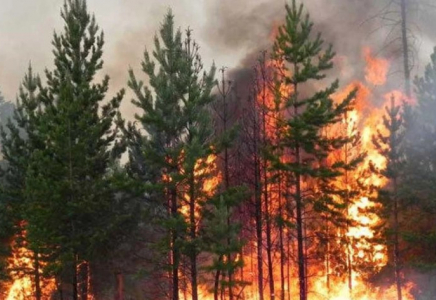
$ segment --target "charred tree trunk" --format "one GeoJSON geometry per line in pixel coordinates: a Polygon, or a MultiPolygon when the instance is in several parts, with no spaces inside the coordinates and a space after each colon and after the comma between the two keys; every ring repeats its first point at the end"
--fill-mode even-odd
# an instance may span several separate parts
{"type": "Polygon", "coordinates": [[[270,299],[273,300],[275,299],[274,282],[273,264],[272,259],[272,250],[271,227],[270,207],[269,202],[269,195],[267,190],[268,188],[266,171],[266,167],[264,167],[264,195],[265,207],[266,239],[266,243],[268,270],[269,287],[270,293],[270,299]]]}
{"type": "MultiPolygon", "coordinates": [[[[303,216],[304,208],[302,196],[301,184],[303,179],[300,173],[300,170],[296,170],[295,175],[295,194],[296,216],[297,242],[298,271],[299,282],[300,296],[300,300],[307,300],[306,265],[305,243],[304,230],[304,223],[303,216]]],[[[295,164],[297,168],[301,168],[301,148],[297,140],[294,147],[295,159],[295,164]]],[[[294,116],[299,116],[297,99],[295,99],[293,104],[294,116]]],[[[293,90],[295,97],[297,97],[298,93],[297,85],[298,84],[294,83],[293,90]]],[[[298,68],[296,64],[294,64],[294,70],[297,75],[298,73],[298,68]]]]}
{"type": "MultiPolygon", "coordinates": [[[[265,210],[266,239],[267,264],[268,268],[268,275],[270,298],[271,300],[275,300],[274,282],[274,278],[272,256],[272,251],[271,226],[270,196],[268,190],[269,185],[268,178],[267,161],[264,157],[262,161],[262,166],[263,182],[262,182],[265,210]]],[[[262,80],[262,100],[263,104],[262,111],[262,126],[263,146],[266,147],[268,142],[267,135],[267,120],[266,116],[267,112],[266,95],[266,85],[265,66],[261,66],[262,80]]]]}
{"type": "Polygon", "coordinates": [[[279,232],[279,237],[280,259],[280,285],[281,287],[280,300],[285,300],[285,276],[284,272],[285,262],[285,250],[284,246],[283,225],[284,220],[283,209],[282,199],[281,195],[282,191],[281,186],[281,182],[282,178],[279,170],[278,181],[278,195],[279,213],[279,217],[280,219],[278,228],[279,232]]]}
{"type": "Polygon", "coordinates": [[[254,182],[255,190],[255,217],[256,227],[257,249],[258,289],[259,289],[259,300],[264,300],[263,277],[263,252],[262,223],[262,207],[261,184],[260,180],[261,178],[261,168],[259,155],[258,150],[258,136],[257,138],[258,131],[257,124],[257,120],[255,120],[254,129],[255,138],[254,139],[255,146],[254,161],[254,172],[255,178],[254,182]]]}
{"type": "Polygon", "coordinates": [[[80,266],[79,270],[81,282],[80,287],[80,299],[83,300],[87,300],[89,291],[88,289],[89,287],[89,278],[90,280],[89,271],[89,263],[85,261],[80,264],[80,266]]]}
{"type": "MultiPolygon", "coordinates": [[[[177,245],[176,245],[178,237],[177,230],[173,228],[171,231],[171,238],[172,270],[172,300],[179,300],[179,267],[180,253],[177,245]]],[[[171,206],[170,210],[172,218],[176,218],[178,214],[177,196],[177,192],[175,187],[170,190],[171,206]]]]}
{"type": "Polygon", "coordinates": [[[63,294],[62,281],[58,276],[56,279],[56,286],[58,291],[59,297],[60,300],[64,300],[63,294]]]}
{"type": "Polygon", "coordinates": [[[326,284],[328,295],[330,292],[330,241],[329,239],[330,235],[329,222],[327,217],[325,218],[326,228],[326,255],[325,260],[326,266],[326,284]]]}
{"type": "MultiPolygon", "coordinates": [[[[224,136],[228,134],[230,118],[230,115],[228,109],[228,97],[232,90],[231,84],[229,81],[227,86],[226,84],[225,75],[225,68],[221,68],[221,85],[218,85],[218,90],[222,99],[222,106],[219,107],[219,111],[218,115],[222,124],[222,133],[224,136]]],[[[224,180],[223,192],[228,190],[230,187],[230,158],[229,147],[230,147],[226,142],[222,153],[224,180]]],[[[217,270],[214,281],[214,296],[215,300],[217,300],[219,288],[220,284],[219,283],[221,276],[225,276],[227,274],[222,274],[221,270],[217,270]]],[[[233,292],[232,283],[234,279],[235,274],[233,274],[232,270],[229,270],[228,274],[228,279],[229,283],[228,290],[229,300],[233,300],[234,296],[233,292]]],[[[232,223],[231,216],[229,212],[230,209],[227,205],[227,227],[232,223]]],[[[233,260],[232,255],[229,254],[226,259],[229,263],[233,260]]],[[[217,259],[221,262],[225,259],[224,258],[222,255],[217,259]]],[[[227,241],[228,245],[231,243],[230,238],[228,238],[227,241]]]]}
{"type": "Polygon", "coordinates": [[[40,273],[40,269],[39,256],[37,251],[35,251],[34,254],[34,269],[35,287],[35,300],[40,300],[42,299],[41,282],[40,273]]]}
{"type": "Polygon", "coordinates": [[[78,261],[77,254],[74,254],[73,262],[72,267],[73,270],[72,271],[73,276],[72,281],[73,290],[73,294],[72,296],[73,300],[78,300],[78,271],[77,273],[78,261]]]}
{"type": "MultiPolygon", "coordinates": [[[[298,264],[299,287],[300,289],[300,300],[307,300],[306,281],[306,276],[305,272],[306,268],[306,263],[304,247],[304,237],[303,210],[303,206],[301,194],[301,176],[297,173],[296,180],[296,216],[297,238],[298,264]]],[[[300,161],[300,150],[298,147],[296,150],[296,155],[297,161],[300,161]]]]}
{"type": "Polygon", "coordinates": [[[192,300],[198,300],[197,265],[197,250],[195,245],[195,241],[197,237],[196,234],[196,227],[195,206],[195,202],[196,198],[195,191],[195,179],[194,170],[192,170],[189,181],[190,187],[189,211],[190,227],[190,235],[192,246],[192,248],[189,254],[190,263],[191,267],[191,286],[192,300]]]}
{"type": "MultiPolygon", "coordinates": [[[[214,300],[218,300],[219,298],[219,285],[221,273],[219,269],[218,269],[215,274],[214,285],[214,300]]],[[[218,259],[219,263],[222,263],[223,258],[221,255],[218,259]]]]}
{"type": "MultiPolygon", "coordinates": [[[[352,268],[351,245],[350,237],[346,237],[346,241],[347,245],[346,244],[347,266],[348,284],[349,296],[351,300],[353,297],[353,278],[352,274],[353,272],[352,268]]],[[[350,227],[349,216],[349,212],[351,201],[349,193],[350,182],[349,179],[349,173],[346,169],[344,174],[345,180],[346,192],[345,196],[346,208],[347,217],[346,224],[346,231],[347,233],[350,227]]],[[[344,145],[345,151],[345,164],[348,165],[350,159],[349,156],[349,144],[348,142],[344,145]]],[[[349,125],[348,120],[348,115],[349,114],[345,113],[345,125],[348,130],[349,125]]]]}
{"type": "Polygon", "coordinates": [[[119,272],[115,274],[116,286],[116,291],[115,300],[124,300],[124,278],[122,273],[120,272],[119,272]]]}
{"type": "Polygon", "coordinates": [[[402,293],[401,270],[400,260],[399,237],[399,230],[398,211],[397,182],[397,178],[393,178],[394,198],[394,205],[393,210],[394,220],[394,259],[395,271],[395,275],[397,294],[397,298],[398,300],[402,300],[402,293]]]}

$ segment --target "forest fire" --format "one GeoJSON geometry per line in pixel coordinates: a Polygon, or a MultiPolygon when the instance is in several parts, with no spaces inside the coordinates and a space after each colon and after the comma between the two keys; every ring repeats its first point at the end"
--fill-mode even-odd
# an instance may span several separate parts
{"type": "MultiPolygon", "coordinates": [[[[42,271],[43,263],[39,262],[38,270],[36,270],[35,253],[26,248],[26,243],[25,239],[26,233],[24,229],[21,234],[21,245],[12,244],[13,254],[9,262],[8,268],[10,271],[10,275],[12,279],[12,282],[8,288],[5,300],[16,300],[35,299],[36,288],[35,284],[36,282],[35,277],[37,271],[38,273],[40,294],[41,300],[46,300],[51,299],[51,295],[55,290],[55,280],[43,278],[42,271]]],[[[24,222],[22,222],[21,227],[23,226],[24,222]]]]}
{"type": "MultiPolygon", "coordinates": [[[[40,77],[29,67],[18,92],[16,105],[7,122],[0,129],[0,300],[114,300],[139,299],[174,300],[394,300],[434,299],[436,289],[432,280],[422,281],[436,275],[436,201],[436,120],[436,48],[422,77],[411,72],[406,14],[406,0],[401,0],[399,16],[389,14],[401,27],[401,52],[390,43],[378,53],[380,37],[367,40],[360,38],[378,24],[371,18],[357,30],[348,19],[350,7],[364,8],[353,3],[340,8],[334,18],[328,11],[338,5],[296,0],[286,1],[283,23],[275,19],[279,13],[257,17],[272,4],[262,0],[258,11],[249,11],[247,20],[230,0],[231,14],[216,8],[218,22],[230,23],[210,31],[208,17],[201,19],[209,39],[208,55],[220,50],[223,57],[240,62],[229,74],[224,68],[205,67],[193,30],[179,28],[169,8],[151,45],[146,45],[140,69],[131,66],[124,84],[128,88],[132,115],[123,116],[124,88],[109,101],[108,93],[114,90],[108,77],[97,74],[103,67],[104,36],[84,0],[66,0],[61,12],[64,28],[53,35],[53,64],[40,77]],[[342,43],[328,46],[319,30],[327,30],[326,40],[342,43]],[[304,6],[314,8],[315,24],[304,6]],[[274,24],[268,41],[265,29],[274,24]],[[246,32],[243,25],[257,23],[246,32]],[[325,11],[321,19],[316,10],[320,8],[325,11]],[[402,74],[401,82],[391,74],[402,74]],[[232,28],[230,36],[221,29],[232,28]],[[411,74],[416,77],[411,87],[411,74]]],[[[137,47],[131,42],[129,49],[117,57],[127,58],[137,47]]]]}
{"type": "MultiPolygon", "coordinates": [[[[344,117],[342,128],[331,128],[332,133],[345,129],[346,135],[358,135],[359,130],[361,138],[359,144],[349,146],[354,149],[342,150],[334,155],[338,156],[348,155],[352,156],[361,153],[367,153],[363,162],[359,168],[347,175],[351,178],[348,183],[340,182],[336,184],[344,185],[360,184],[366,186],[366,194],[350,200],[348,211],[349,225],[347,230],[334,233],[336,240],[330,247],[331,257],[324,257],[324,262],[310,264],[307,268],[309,299],[320,300],[352,300],[396,299],[395,287],[372,287],[368,280],[368,275],[379,271],[388,263],[387,247],[375,241],[375,228],[381,224],[381,220],[373,210],[378,204],[371,200],[374,196],[374,187],[383,187],[387,181],[376,174],[368,172],[370,165],[383,169],[386,163],[385,158],[378,153],[372,142],[372,136],[382,129],[379,121],[385,112],[385,106],[389,105],[393,96],[399,104],[400,99],[404,99],[404,95],[397,91],[387,93],[381,105],[374,105],[373,96],[369,85],[378,86],[385,84],[389,66],[388,60],[372,57],[370,48],[364,48],[363,57],[367,63],[365,78],[366,82],[354,82],[334,95],[336,99],[342,99],[357,87],[356,107],[344,117]],[[344,262],[336,261],[338,256],[343,258],[344,262]],[[341,250],[342,254],[334,253],[341,250]]],[[[274,268],[268,274],[273,277],[273,285],[265,282],[264,293],[278,299],[294,299],[298,298],[297,269],[291,259],[296,246],[292,240],[292,235],[288,228],[282,228],[272,223],[270,227],[270,239],[276,242],[272,255],[274,268]],[[277,242],[284,236],[289,237],[285,246],[277,242]],[[276,260],[285,253],[286,259],[276,260]]],[[[281,119],[278,106],[282,106],[266,84],[258,92],[258,105],[260,109],[260,117],[265,125],[265,139],[274,142],[278,137],[277,124],[281,119]]],[[[259,271],[256,242],[251,240],[245,248],[243,279],[253,283],[240,289],[242,299],[259,300],[259,287],[256,283],[259,271]]],[[[271,180],[276,175],[266,171],[266,189],[269,213],[272,217],[278,215],[283,205],[283,198],[286,194],[286,187],[271,180]]],[[[410,282],[402,287],[403,299],[413,300],[410,291],[413,286],[410,282]]],[[[268,262],[267,250],[263,252],[261,261],[268,262]]],[[[268,67],[277,67],[277,63],[268,63],[268,67]]],[[[262,266],[263,272],[268,272],[267,267],[262,266]]],[[[306,236],[312,234],[307,228],[306,236]]],[[[201,299],[214,299],[210,296],[201,299]]],[[[264,231],[264,240],[268,233],[264,231]]],[[[312,248],[305,251],[313,251],[312,248]]]]}

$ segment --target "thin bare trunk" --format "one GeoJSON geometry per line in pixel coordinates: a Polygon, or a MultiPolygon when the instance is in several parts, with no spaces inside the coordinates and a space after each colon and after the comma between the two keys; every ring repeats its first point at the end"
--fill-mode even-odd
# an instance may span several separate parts
{"type": "Polygon", "coordinates": [[[394,194],[394,213],[393,211],[394,217],[394,259],[395,271],[395,275],[397,294],[397,298],[398,300],[402,300],[402,294],[401,271],[400,260],[399,237],[399,232],[398,211],[397,182],[397,178],[394,178],[393,182],[394,194]]]}
{"type": "Polygon", "coordinates": [[[37,253],[35,250],[34,255],[34,268],[35,286],[35,300],[41,300],[42,298],[41,284],[40,271],[40,267],[38,251],[37,253]]]}
{"type": "Polygon", "coordinates": [[[403,63],[405,83],[405,92],[408,97],[411,97],[411,82],[410,75],[409,52],[409,47],[407,33],[407,0],[401,0],[401,27],[402,41],[403,63]]]}
{"type": "MultiPolygon", "coordinates": [[[[176,246],[178,236],[177,235],[177,230],[172,228],[171,233],[171,242],[172,264],[172,300],[179,300],[179,265],[180,255],[179,250],[177,244],[176,246]]],[[[177,217],[178,212],[177,199],[177,192],[175,188],[171,188],[171,215],[173,218],[177,217]]]]}
{"type": "Polygon", "coordinates": [[[124,278],[122,273],[120,272],[115,275],[116,283],[116,291],[115,300],[124,300],[124,278]]]}
{"type": "Polygon", "coordinates": [[[285,276],[284,272],[285,262],[285,250],[284,246],[283,225],[284,220],[283,209],[282,199],[281,195],[282,191],[281,186],[281,182],[282,178],[279,170],[278,181],[278,194],[279,212],[279,216],[281,219],[279,223],[278,230],[279,228],[279,237],[280,259],[280,281],[281,287],[280,300],[285,300],[285,276]]]}
{"type": "Polygon", "coordinates": [[[72,263],[73,274],[73,278],[72,282],[73,286],[73,300],[78,300],[78,274],[77,269],[78,263],[77,254],[74,254],[73,265],[72,263]]]}
{"type": "MultiPolygon", "coordinates": [[[[296,212],[297,243],[298,263],[298,271],[300,294],[300,300],[307,300],[306,265],[305,247],[304,238],[304,223],[303,218],[304,208],[302,196],[301,185],[303,179],[301,175],[299,170],[295,171],[296,188],[295,192],[296,212]]],[[[301,151],[299,143],[297,141],[294,148],[295,154],[295,163],[297,167],[301,167],[301,151]]],[[[298,116],[298,106],[297,99],[294,99],[293,107],[294,109],[294,116],[298,116]]],[[[296,98],[298,94],[297,83],[294,83],[293,91],[296,98]]],[[[298,74],[298,68],[296,64],[294,64],[294,70],[295,74],[298,74]]]]}
{"type": "MultiPolygon", "coordinates": [[[[191,242],[195,244],[195,241],[197,237],[196,232],[196,222],[195,211],[196,207],[195,204],[196,200],[195,189],[195,177],[193,170],[190,175],[189,186],[190,184],[189,201],[189,208],[190,230],[190,234],[191,242]]],[[[189,257],[191,269],[191,286],[192,300],[198,300],[197,267],[197,250],[194,246],[191,250],[189,257]]]]}
{"type": "Polygon", "coordinates": [[[80,299],[83,300],[87,300],[89,291],[88,292],[89,284],[89,266],[88,262],[85,261],[80,264],[79,271],[81,283],[80,286],[80,299]]]}
{"type": "MultiPolygon", "coordinates": [[[[218,269],[215,274],[214,287],[214,300],[218,300],[219,290],[219,285],[221,273],[220,269],[218,269]]],[[[223,256],[220,256],[218,262],[219,260],[219,264],[223,263],[222,262],[223,256]]]]}
{"type": "Polygon", "coordinates": [[[261,178],[260,169],[261,168],[258,153],[258,145],[257,130],[256,121],[255,119],[254,129],[255,139],[254,137],[255,149],[254,165],[255,179],[255,215],[256,227],[257,249],[257,258],[258,278],[259,300],[264,300],[263,277],[263,249],[262,226],[262,202],[261,195],[260,176],[261,178]]]}
{"type": "Polygon", "coordinates": [[[326,255],[325,259],[326,267],[326,284],[328,295],[330,292],[330,242],[329,238],[330,232],[328,219],[326,216],[326,238],[327,236],[326,243],[327,243],[326,248],[326,255]]]}

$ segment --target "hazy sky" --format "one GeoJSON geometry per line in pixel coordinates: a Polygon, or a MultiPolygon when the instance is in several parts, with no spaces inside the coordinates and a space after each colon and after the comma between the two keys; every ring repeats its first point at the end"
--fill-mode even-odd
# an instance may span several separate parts
{"type": "MultiPolygon", "coordinates": [[[[111,93],[126,85],[128,66],[139,67],[145,45],[151,48],[151,42],[154,34],[157,30],[167,9],[171,7],[176,18],[176,24],[182,28],[191,27],[194,32],[194,37],[200,45],[203,59],[208,67],[214,60],[217,66],[238,67],[247,55],[259,52],[263,47],[267,47],[272,28],[283,20],[285,0],[88,0],[89,10],[95,13],[98,25],[105,31],[106,44],[104,50],[104,73],[111,75],[111,93]]],[[[0,89],[7,100],[14,100],[22,77],[31,61],[35,71],[42,74],[45,67],[51,68],[52,64],[51,41],[54,30],[61,32],[63,24],[59,14],[64,0],[1,0],[0,7],[0,89]]],[[[304,0],[315,22],[329,41],[333,42],[339,54],[360,56],[361,46],[367,44],[380,48],[386,32],[379,31],[374,34],[369,34],[376,26],[364,22],[369,15],[373,14],[384,0],[304,0]]],[[[436,41],[434,34],[436,30],[436,22],[427,21],[420,28],[420,47],[419,57],[428,57],[428,53],[436,41]]]]}

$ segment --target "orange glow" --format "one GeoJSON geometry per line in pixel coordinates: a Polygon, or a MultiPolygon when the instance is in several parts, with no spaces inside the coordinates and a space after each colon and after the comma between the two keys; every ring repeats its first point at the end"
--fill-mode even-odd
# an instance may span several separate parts
{"type": "MultiPolygon", "coordinates": [[[[376,236],[373,227],[380,224],[381,220],[376,214],[370,211],[377,205],[369,199],[376,195],[368,189],[368,194],[351,199],[347,211],[348,218],[353,221],[345,232],[340,230],[336,233],[337,239],[332,238],[333,247],[349,253],[350,261],[341,267],[348,269],[350,266],[351,288],[346,272],[330,267],[335,263],[328,258],[324,263],[308,263],[308,287],[310,300],[366,300],[385,299],[392,300],[396,299],[396,291],[395,286],[375,288],[367,281],[369,275],[377,272],[387,264],[388,259],[386,246],[370,241],[376,236]],[[367,266],[365,271],[359,271],[359,266],[367,266]],[[348,241],[349,246],[343,246],[344,240],[348,241]]],[[[384,157],[379,154],[372,143],[372,137],[378,130],[382,130],[381,121],[385,111],[384,107],[389,103],[391,97],[384,97],[382,104],[375,105],[381,99],[376,99],[367,83],[374,85],[381,85],[385,84],[390,62],[384,59],[372,56],[370,48],[365,48],[364,53],[366,64],[366,82],[354,81],[333,96],[336,102],[342,100],[352,91],[357,88],[355,109],[348,112],[342,123],[336,128],[331,128],[330,133],[335,134],[339,132],[350,136],[360,132],[361,136],[361,143],[352,150],[356,154],[366,152],[367,156],[361,166],[349,175],[354,181],[358,181],[366,186],[380,187],[386,184],[386,180],[367,171],[370,163],[379,168],[385,167],[386,162],[384,157]]],[[[297,299],[299,295],[297,265],[293,260],[285,261],[286,279],[283,292],[281,290],[280,277],[281,273],[279,260],[280,254],[275,243],[273,253],[273,270],[275,298],[280,300],[280,293],[285,292],[285,299],[297,299]]],[[[281,103],[277,103],[272,91],[258,91],[258,104],[265,123],[265,136],[268,141],[274,143],[279,133],[277,123],[282,117],[281,103]]],[[[243,299],[252,300],[260,299],[257,284],[257,243],[254,239],[247,243],[243,256],[245,264],[242,278],[252,284],[242,290],[243,299]]],[[[269,180],[275,175],[268,171],[267,178],[267,191],[269,195],[270,208],[273,213],[277,213],[280,205],[283,200],[279,190],[284,188],[277,183],[269,180]]],[[[267,278],[267,257],[265,249],[262,255],[264,279],[263,287],[265,299],[269,299],[270,292],[267,278]]],[[[404,300],[413,300],[410,290],[414,287],[411,283],[404,283],[402,293],[404,300]]],[[[296,243],[294,238],[286,247],[286,253],[295,256],[296,243]]],[[[201,299],[213,300],[213,296],[202,290],[201,299]]],[[[275,225],[272,232],[272,240],[277,241],[279,233],[275,225]]],[[[394,94],[394,98],[404,98],[397,90],[387,94],[394,94]]],[[[268,62],[268,67],[278,67],[276,62],[268,62]]],[[[308,251],[316,251],[317,245],[311,245],[308,251]]],[[[285,228],[284,235],[290,235],[292,230],[285,228]]],[[[289,91],[285,92],[281,86],[280,91],[282,95],[288,95],[289,91]]],[[[341,177],[336,184],[346,188],[345,183],[340,183],[341,177]]],[[[333,153],[335,157],[344,155],[340,153],[333,153]]],[[[336,262],[335,268],[342,266],[336,262]]],[[[310,181],[304,184],[310,186],[310,181]]],[[[283,160],[289,159],[283,156],[283,160]]]]}
{"type": "MultiPolygon", "coordinates": [[[[11,284],[8,288],[8,292],[6,294],[6,300],[20,300],[33,299],[35,294],[35,286],[34,277],[35,273],[34,258],[35,254],[27,248],[24,241],[22,246],[18,246],[12,245],[13,253],[8,266],[12,280],[13,280],[11,284]]],[[[40,275],[41,299],[46,300],[51,299],[51,295],[55,290],[55,283],[54,279],[47,279],[42,277],[42,269],[39,272],[40,275]]],[[[23,229],[22,234],[22,238],[25,238],[26,233],[23,229]]],[[[42,268],[43,264],[39,267],[42,268]]]]}
{"type": "Polygon", "coordinates": [[[387,73],[389,68],[389,63],[386,59],[373,57],[371,51],[370,47],[364,47],[363,52],[364,58],[366,62],[365,74],[365,78],[367,82],[378,86],[386,84],[387,73]]]}
{"type": "MultiPolygon", "coordinates": [[[[327,255],[308,265],[308,287],[310,300],[373,300],[377,299],[396,300],[396,286],[376,288],[368,282],[368,273],[376,273],[388,264],[387,246],[370,241],[376,234],[372,228],[381,223],[380,217],[370,210],[378,205],[370,199],[376,195],[368,188],[364,195],[358,195],[348,201],[344,210],[347,218],[351,221],[348,227],[339,229],[332,226],[329,245],[339,251],[340,263],[327,255]],[[366,266],[367,272],[360,270],[362,265],[366,266]]],[[[389,68],[389,60],[372,56],[371,48],[364,48],[363,53],[366,62],[365,75],[365,82],[359,81],[352,82],[333,96],[334,101],[341,101],[352,91],[357,88],[355,107],[344,116],[342,122],[330,128],[328,134],[344,134],[352,136],[359,132],[361,137],[361,143],[349,151],[354,155],[365,152],[367,156],[359,168],[350,172],[346,180],[343,175],[334,183],[339,187],[349,191],[353,182],[359,181],[364,187],[382,187],[387,184],[387,180],[367,171],[370,164],[382,169],[386,164],[385,158],[378,153],[372,142],[372,137],[378,130],[382,130],[381,121],[392,95],[398,105],[404,99],[407,103],[414,104],[414,100],[406,98],[400,91],[393,90],[377,100],[368,85],[385,85],[389,68]]],[[[299,294],[297,264],[295,263],[296,249],[295,235],[292,228],[284,226],[282,234],[287,238],[284,248],[287,258],[283,267],[279,259],[281,255],[277,242],[280,234],[277,225],[273,221],[271,236],[273,243],[273,271],[275,299],[280,299],[280,294],[285,293],[285,299],[297,299],[299,294]],[[285,282],[283,291],[280,283],[281,267],[285,269],[285,282]]],[[[256,104],[265,130],[261,138],[270,143],[275,143],[280,139],[279,123],[284,117],[284,103],[277,99],[269,87],[262,91],[258,91],[256,104]]],[[[248,240],[240,256],[244,261],[243,271],[235,275],[238,279],[251,283],[238,291],[238,299],[259,300],[257,242],[254,238],[248,240]]],[[[221,180],[216,155],[210,155],[204,160],[197,160],[194,169],[194,176],[197,183],[202,182],[197,188],[202,191],[195,195],[202,201],[206,201],[216,193],[221,180]]],[[[271,166],[265,162],[266,168],[261,175],[265,180],[266,189],[262,192],[262,201],[266,200],[263,192],[268,193],[269,211],[273,219],[277,216],[285,202],[284,193],[293,188],[275,180],[271,180],[278,175],[267,169],[271,166]]],[[[21,299],[31,296],[33,287],[30,277],[20,278],[16,277],[6,300],[21,299]],[[23,290],[25,296],[17,296],[23,290]]],[[[185,219],[189,221],[189,204],[190,198],[184,183],[177,187],[181,198],[180,211],[185,219]]],[[[271,292],[267,279],[267,256],[264,246],[262,256],[264,280],[263,284],[265,299],[270,299],[271,292]]],[[[199,300],[214,300],[208,286],[199,284],[199,300]]],[[[404,300],[412,300],[411,290],[414,284],[404,282],[402,294],[404,300]]],[[[195,218],[198,223],[197,230],[201,227],[200,205],[196,200],[195,207],[195,218]]],[[[180,299],[189,300],[191,295],[188,283],[186,289],[180,292],[180,299]]],[[[282,97],[281,101],[292,92],[281,86],[277,88],[282,97]]],[[[328,159],[344,158],[343,149],[332,154],[328,159]]],[[[281,68],[280,63],[269,61],[266,68],[281,68]]],[[[180,278],[189,283],[188,275],[180,268],[180,278]]],[[[315,252],[320,245],[308,245],[308,251],[315,252]]],[[[169,183],[172,179],[171,175],[163,174],[163,180],[169,183]]],[[[18,262],[31,268],[31,260],[18,262]]],[[[315,235],[320,232],[310,232],[311,228],[309,223],[307,235],[315,235]]],[[[285,161],[291,159],[284,154],[279,158],[285,161]]],[[[292,216],[285,216],[286,221],[293,222],[292,216]]],[[[310,187],[313,182],[305,182],[306,187],[310,187]]],[[[262,238],[265,243],[265,224],[262,238]]],[[[254,227],[254,224],[243,224],[247,227],[254,227]]],[[[53,290],[54,282],[48,284],[53,290]]],[[[14,258],[14,266],[18,263],[14,258]]],[[[325,227],[330,225],[327,220],[325,227]]],[[[180,159],[182,165],[183,153],[180,159]]],[[[277,32],[276,26],[273,35],[277,32]]]]}

